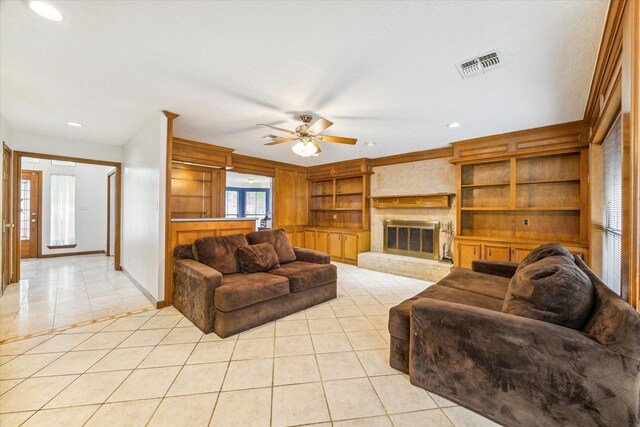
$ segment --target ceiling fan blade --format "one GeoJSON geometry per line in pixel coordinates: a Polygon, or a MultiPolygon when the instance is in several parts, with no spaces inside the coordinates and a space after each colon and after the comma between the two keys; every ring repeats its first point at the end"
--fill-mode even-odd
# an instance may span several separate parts
{"type": "Polygon", "coordinates": [[[307,132],[313,134],[313,135],[317,135],[319,134],[334,124],[330,121],[323,118],[319,118],[312,126],[307,129],[307,132]]]}
{"type": "Polygon", "coordinates": [[[357,139],[343,137],[333,136],[321,135],[323,136],[318,136],[319,141],[336,143],[353,145],[357,143],[357,139]]]}
{"type": "Polygon", "coordinates": [[[316,140],[312,140],[311,143],[317,148],[317,152],[314,154],[318,154],[322,151],[319,145],[316,140]]]}
{"type": "Polygon", "coordinates": [[[285,139],[277,140],[267,143],[263,144],[265,145],[276,145],[284,143],[293,141],[298,139],[300,138],[289,138],[285,139]]]}
{"type": "Polygon", "coordinates": [[[268,127],[269,128],[277,130],[284,133],[293,134],[295,135],[295,132],[293,131],[282,128],[281,128],[266,124],[258,124],[258,126],[268,127]]]}

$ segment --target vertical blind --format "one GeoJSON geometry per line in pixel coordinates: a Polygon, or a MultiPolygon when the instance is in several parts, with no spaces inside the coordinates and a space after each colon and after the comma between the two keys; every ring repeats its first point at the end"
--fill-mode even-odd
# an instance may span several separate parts
{"type": "Polygon", "coordinates": [[[622,223],[622,178],[621,174],[622,158],[621,117],[619,116],[610,130],[602,145],[603,159],[603,184],[604,188],[603,207],[603,263],[603,281],[617,294],[621,295],[621,245],[622,223]]]}
{"type": "Polygon", "coordinates": [[[75,244],[75,176],[61,175],[51,175],[51,216],[50,245],[54,246],[75,244]]]}

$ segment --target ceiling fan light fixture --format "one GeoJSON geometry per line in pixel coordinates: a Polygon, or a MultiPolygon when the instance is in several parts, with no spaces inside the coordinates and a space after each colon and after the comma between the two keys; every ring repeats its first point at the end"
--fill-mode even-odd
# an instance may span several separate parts
{"type": "Polygon", "coordinates": [[[29,1],[28,4],[29,7],[33,12],[42,17],[49,20],[58,22],[63,20],[63,16],[56,8],[49,4],[45,2],[41,1],[29,1]]]}
{"type": "Polygon", "coordinates": [[[313,155],[318,152],[318,148],[312,143],[310,139],[306,140],[300,140],[299,142],[292,146],[292,151],[296,154],[302,157],[308,157],[313,155]]]}

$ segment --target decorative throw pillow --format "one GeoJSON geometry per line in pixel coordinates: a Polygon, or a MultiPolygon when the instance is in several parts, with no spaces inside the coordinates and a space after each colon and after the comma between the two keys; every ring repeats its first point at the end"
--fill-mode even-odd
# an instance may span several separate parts
{"type": "Polygon", "coordinates": [[[529,265],[550,256],[561,256],[565,257],[572,262],[574,261],[573,255],[569,252],[559,243],[545,243],[530,251],[520,263],[516,271],[519,271],[529,265]]]}
{"type": "Polygon", "coordinates": [[[207,265],[213,268],[223,274],[230,274],[239,272],[238,262],[236,256],[237,247],[248,245],[246,238],[241,234],[236,235],[222,236],[211,236],[202,238],[195,241],[193,245],[195,260],[207,265]]]}
{"type": "Polygon", "coordinates": [[[283,264],[296,261],[296,256],[290,243],[286,233],[283,229],[275,229],[273,230],[262,230],[249,233],[246,237],[248,241],[251,245],[262,243],[269,243],[273,246],[278,257],[279,263],[283,264]]]}
{"type": "Polygon", "coordinates": [[[559,255],[547,257],[527,266],[516,272],[510,282],[503,306],[503,312],[548,322],[575,329],[581,329],[589,319],[592,311],[595,290],[591,281],[585,273],[579,269],[573,261],[569,261],[566,256],[559,255]]]}
{"type": "Polygon", "coordinates": [[[273,246],[269,243],[262,243],[260,244],[241,246],[237,248],[237,255],[240,271],[243,273],[265,272],[280,266],[277,255],[273,246]]]}

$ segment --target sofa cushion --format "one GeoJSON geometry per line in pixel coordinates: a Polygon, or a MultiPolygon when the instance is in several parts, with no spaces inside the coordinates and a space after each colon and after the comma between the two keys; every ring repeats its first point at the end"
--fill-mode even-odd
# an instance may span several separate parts
{"type": "Polygon", "coordinates": [[[508,278],[472,271],[468,269],[458,267],[453,269],[451,273],[439,281],[437,285],[445,286],[474,293],[504,300],[510,280],[508,278]]]}
{"type": "Polygon", "coordinates": [[[545,243],[530,251],[520,263],[516,271],[517,272],[530,265],[547,257],[554,256],[560,256],[564,257],[569,261],[573,261],[573,255],[569,252],[559,243],[545,243]]]}
{"type": "Polygon", "coordinates": [[[239,268],[236,255],[238,247],[248,244],[246,238],[240,234],[236,235],[222,236],[210,236],[198,239],[193,243],[195,259],[196,260],[213,268],[223,274],[239,273],[239,268]]]}
{"type": "Polygon", "coordinates": [[[289,284],[286,278],[266,273],[241,274],[232,274],[223,276],[222,285],[215,290],[214,303],[216,309],[224,312],[228,312],[282,296],[289,294],[289,284]]]}
{"type": "Polygon", "coordinates": [[[393,336],[408,341],[410,334],[410,317],[411,307],[414,302],[419,299],[426,298],[450,302],[479,307],[495,311],[501,311],[503,300],[498,298],[494,298],[476,293],[440,285],[439,283],[429,287],[412,298],[405,301],[390,309],[389,316],[389,333],[393,336]]]}
{"type": "Polygon", "coordinates": [[[516,273],[511,280],[502,310],[507,313],[539,320],[571,328],[578,329],[583,327],[591,315],[594,298],[594,287],[588,276],[580,270],[573,260],[569,261],[565,255],[558,255],[547,257],[527,266],[516,273]]]}
{"type": "Polygon", "coordinates": [[[296,261],[296,256],[290,243],[286,233],[283,229],[275,229],[271,230],[262,230],[249,233],[246,237],[249,243],[253,245],[267,242],[268,243],[272,244],[278,256],[279,263],[284,264],[290,262],[296,261]]]}
{"type": "Polygon", "coordinates": [[[273,247],[270,243],[261,243],[261,244],[242,246],[238,247],[237,252],[237,256],[240,272],[245,273],[265,272],[280,266],[277,255],[273,247]]]}
{"type": "Polygon", "coordinates": [[[299,261],[295,261],[283,265],[270,271],[268,273],[287,278],[289,281],[291,293],[299,292],[318,286],[337,281],[337,267],[331,264],[318,264],[299,261]]]}

